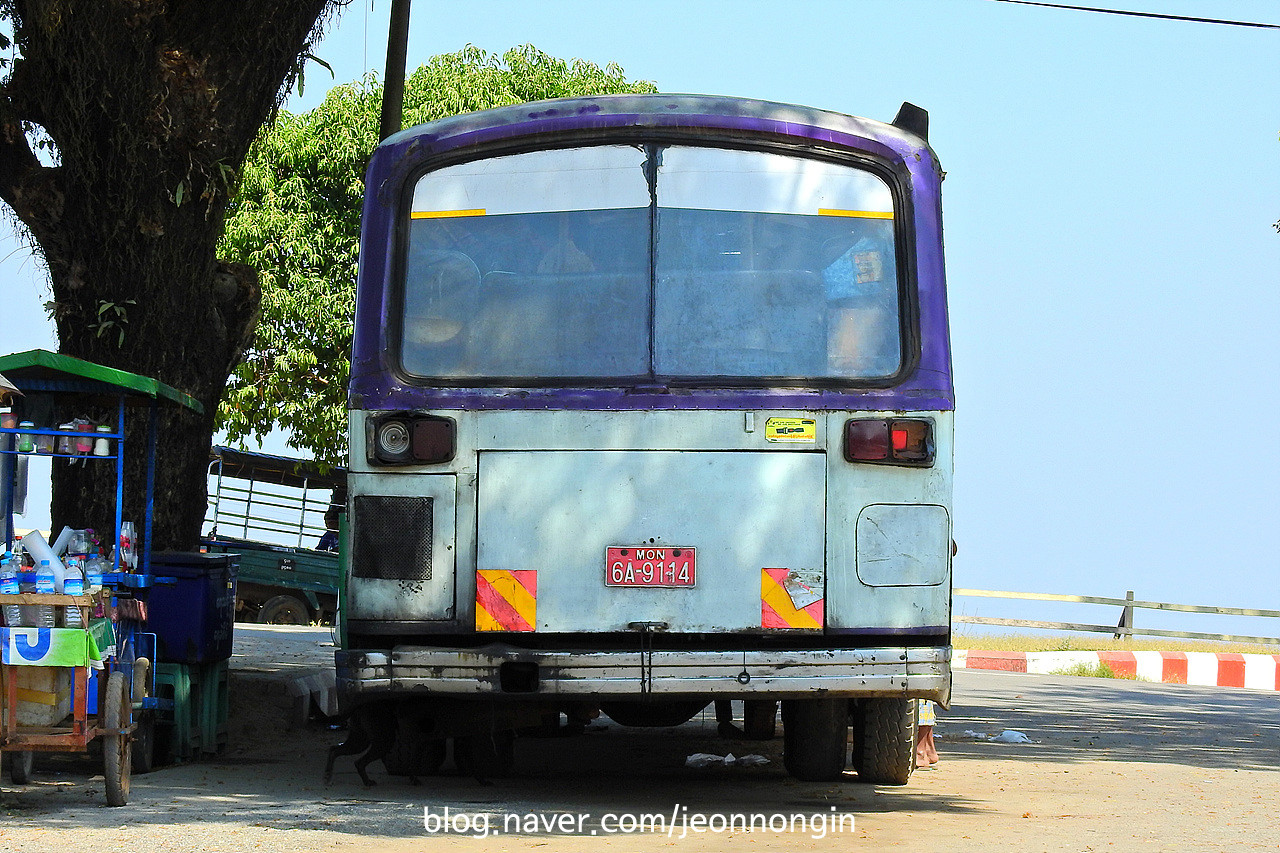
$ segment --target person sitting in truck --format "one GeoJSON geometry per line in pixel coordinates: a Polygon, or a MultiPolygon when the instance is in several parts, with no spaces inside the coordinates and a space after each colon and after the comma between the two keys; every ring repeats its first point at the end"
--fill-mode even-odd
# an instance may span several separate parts
{"type": "Polygon", "coordinates": [[[316,550],[333,552],[339,550],[339,532],[338,534],[340,506],[331,504],[323,515],[327,530],[320,538],[316,546],[316,550]]]}

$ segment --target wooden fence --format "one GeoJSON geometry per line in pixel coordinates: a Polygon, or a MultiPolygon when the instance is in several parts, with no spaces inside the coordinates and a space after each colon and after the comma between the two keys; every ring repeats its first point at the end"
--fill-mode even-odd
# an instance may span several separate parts
{"type": "Polygon", "coordinates": [[[1103,605],[1121,607],[1121,615],[1116,625],[1111,626],[959,615],[953,616],[953,622],[1014,627],[1042,628],[1082,632],[1111,633],[1117,639],[1128,639],[1135,635],[1192,639],[1244,643],[1280,645],[1280,638],[1246,636],[1134,628],[1134,609],[1160,610],[1221,615],[1262,617],[1280,617],[1280,611],[1179,604],[1134,600],[1134,591],[1128,591],[1124,599],[1105,597],[965,589],[953,589],[953,595],[959,597],[1001,598],[1103,605]]]}

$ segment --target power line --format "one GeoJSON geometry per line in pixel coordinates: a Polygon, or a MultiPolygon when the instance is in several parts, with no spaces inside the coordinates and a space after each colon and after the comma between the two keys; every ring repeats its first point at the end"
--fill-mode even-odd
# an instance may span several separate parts
{"type": "Polygon", "coordinates": [[[1258,28],[1273,29],[1280,29],[1280,24],[1274,24],[1174,15],[1169,14],[1123,10],[1048,2],[1041,2],[1037,0],[996,0],[994,1],[1021,5],[1128,16],[1146,18],[1258,28]]]}

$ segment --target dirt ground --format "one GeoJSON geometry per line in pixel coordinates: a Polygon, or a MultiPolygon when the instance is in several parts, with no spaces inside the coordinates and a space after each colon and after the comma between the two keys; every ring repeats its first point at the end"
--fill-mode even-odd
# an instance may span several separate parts
{"type": "Polygon", "coordinates": [[[852,774],[839,784],[796,783],[782,769],[780,739],[763,743],[719,739],[710,712],[676,729],[636,730],[609,725],[573,738],[521,739],[516,776],[486,786],[450,770],[416,787],[372,764],[376,787],[363,788],[348,757],[339,759],[332,786],[321,784],[326,749],[345,735],[320,723],[292,730],[285,682],[331,652],[315,634],[298,634],[309,646],[280,648],[257,636],[273,663],[242,656],[234,661],[229,745],[224,754],[134,777],[130,806],[106,808],[99,765],[86,758],[41,760],[32,785],[4,787],[0,797],[0,850],[16,853],[60,851],[382,851],[400,853],[440,850],[619,850],[797,851],[908,846],[917,851],[1010,850],[1271,850],[1280,847],[1274,804],[1280,796],[1280,701],[1275,694],[1077,678],[958,672],[956,706],[939,718],[940,765],[901,788],[861,785],[852,774]],[[688,755],[761,754],[769,764],[686,768],[688,755]],[[1002,743],[978,739],[1009,729],[1025,732],[1032,743],[1002,743]]]}

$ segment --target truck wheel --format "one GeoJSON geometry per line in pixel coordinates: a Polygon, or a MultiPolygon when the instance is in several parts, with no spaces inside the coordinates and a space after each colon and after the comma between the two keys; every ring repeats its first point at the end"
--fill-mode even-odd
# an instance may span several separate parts
{"type": "Polygon", "coordinates": [[[257,621],[262,624],[302,625],[310,625],[310,611],[302,601],[290,595],[280,595],[266,601],[259,610],[257,621]]]}
{"type": "Polygon", "coordinates": [[[748,739],[755,740],[769,740],[775,737],[776,731],[777,705],[776,700],[753,700],[749,699],[744,701],[744,731],[748,739]]]}
{"type": "Polygon", "coordinates": [[[823,699],[785,700],[781,703],[784,731],[784,765],[791,776],[804,781],[826,782],[841,779],[846,763],[848,744],[848,699],[823,699]]]}
{"type": "Polygon", "coordinates": [[[860,700],[851,715],[854,727],[854,745],[853,764],[860,781],[875,784],[905,785],[913,769],[916,731],[916,699],[881,698],[860,700]]]}

